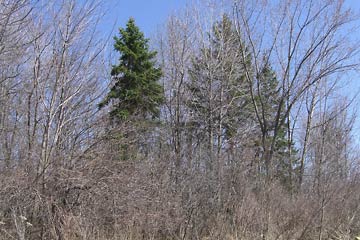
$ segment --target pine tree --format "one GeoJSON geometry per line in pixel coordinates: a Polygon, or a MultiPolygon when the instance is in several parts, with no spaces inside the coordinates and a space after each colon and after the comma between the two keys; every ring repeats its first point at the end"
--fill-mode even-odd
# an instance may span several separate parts
{"type": "Polygon", "coordinates": [[[115,51],[120,53],[119,63],[112,67],[111,74],[113,85],[110,90],[105,99],[99,105],[99,109],[109,104],[110,108],[110,118],[117,127],[110,130],[107,134],[112,142],[109,143],[113,151],[118,151],[116,155],[122,160],[134,159],[140,154],[146,154],[149,148],[147,143],[148,137],[151,132],[152,120],[158,117],[160,113],[160,107],[164,100],[164,89],[158,82],[162,75],[161,69],[156,66],[155,59],[157,52],[149,49],[149,41],[136,25],[134,19],[130,18],[126,25],[126,28],[119,28],[119,36],[114,37],[115,42],[114,47],[115,51]]]}
{"type": "Polygon", "coordinates": [[[99,109],[111,102],[112,108],[110,115],[112,119],[120,120],[124,120],[130,117],[134,117],[139,120],[144,120],[150,118],[155,118],[159,116],[159,106],[164,102],[164,92],[163,88],[158,82],[162,75],[161,69],[156,67],[155,59],[157,52],[149,50],[148,40],[136,25],[134,19],[130,17],[125,29],[121,27],[119,31],[120,37],[114,37],[115,42],[114,47],[116,51],[120,53],[119,64],[112,67],[111,75],[115,83],[106,97],[99,105],[99,109]]]}
{"type": "Polygon", "coordinates": [[[248,120],[243,110],[249,105],[248,95],[245,90],[244,65],[250,62],[244,63],[240,53],[240,46],[239,39],[232,23],[228,16],[224,15],[221,20],[215,23],[211,33],[209,33],[209,45],[201,50],[200,54],[193,59],[192,65],[189,71],[191,82],[187,85],[192,97],[187,105],[191,110],[194,124],[196,127],[197,135],[204,138],[209,156],[208,164],[210,169],[212,164],[215,154],[219,155],[226,148],[231,150],[235,144],[237,132],[240,124],[248,120]]]}
{"type": "MultiPolygon", "coordinates": [[[[262,107],[263,134],[265,138],[265,141],[271,141],[274,135],[276,117],[279,106],[281,103],[281,98],[278,86],[278,80],[270,65],[265,65],[258,77],[259,84],[258,88],[259,88],[258,94],[256,98],[257,105],[262,107]]],[[[297,152],[291,141],[291,149],[289,149],[289,141],[287,138],[287,132],[286,123],[278,129],[275,139],[274,160],[275,176],[288,190],[294,186],[291,186],[293,175],[296,174],[299,162],[299,159],[295,157],[297,152]]],[[[285,113],[281,113],[282,117],[285,113]]]]}

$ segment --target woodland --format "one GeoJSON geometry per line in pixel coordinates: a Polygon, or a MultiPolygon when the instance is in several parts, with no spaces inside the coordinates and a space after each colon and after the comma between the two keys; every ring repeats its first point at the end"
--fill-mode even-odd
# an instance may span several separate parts
{"type": "Polygon", "coordinates": [[[20,0],[0,0],[0,239],[37,240],[148,240],[350,240],[360,238],[360,155],[357,123],[358,91],[355,83],[360,72],[359,17],[343,0],[253,0],[195,1],[170,15],[152,37],[144,35],[133,17],[123,26],[116,26],[111,34],[101,32],[105,11],[101,0],[52,0],[48,1],[20,0]]]}

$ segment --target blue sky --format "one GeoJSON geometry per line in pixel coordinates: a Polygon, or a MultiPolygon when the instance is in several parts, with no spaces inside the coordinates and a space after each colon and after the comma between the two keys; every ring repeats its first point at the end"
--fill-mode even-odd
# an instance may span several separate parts
{"type": "Polygon", "coordinates": [[[105,7],[107,11],[106,20],[107,25],[112,25],[115,23],[116,32],[119,27],[124,27],[127,21],[130,17],[134,17],[137,24],[144,33],[146,37],[150,37],[155,33],[157,28],[161,25],[165,23],[168,16],[175,11],[182,8],[186,6],[187,0],[109,0],[105,2],[105,7]]]}
{"type": "MultiPolygon", "coordinates": [[[[108,11],[106,18],[108,23],[112,23],[116,22],[119,27],[124,26],[129,17],[134,17],[140,27],[145,33],[146,35],[150,35],[154,33],[158,25],[164,23],[168,15],[177,10],[185,7],[188,0],[105,0],[104,4],[108,11]]],[[[346,0],[345,3],[356,12],[360,12],[360,0],[346,0]]]]}

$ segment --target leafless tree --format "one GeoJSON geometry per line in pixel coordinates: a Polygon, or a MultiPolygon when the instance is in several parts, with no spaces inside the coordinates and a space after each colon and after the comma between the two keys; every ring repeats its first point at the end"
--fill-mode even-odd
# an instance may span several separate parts
{"type": "MultiPolygon", "coordinates": [[[[359,52],[356,46],[346,35],[354,19],[349,11],[345,9],[343,1],[325,1],[321,2],[307,1],[283,1],[277,2],[247,1],[234,1],[234,11],[239,37],[245,40],[245,44],[249,47],[253,60],[254,69],[247,69],[247,79],[251,84],[250,92],[253,97],[256,92],[260,91],[257,77],[265,63],[271,63],[280,82],[278,87],[282,97],[278,107],[278,113],[275,118],[275,126],[268,146],[263,145],[268,170],[269,172],[274,152],[275,140],[281,126],[288,124],[290,115],[295,105],[310,88],[320,82],[335,77],[341,73],[355,69],[358,64],[355,58],[359,52]],[[281,117],[281,111],[286,113],[281,117]]],[[[262,118],[264,110],[261,103],[253,101],[257,117],[262,129],[266,129],[266,121],[262,118]]]]}

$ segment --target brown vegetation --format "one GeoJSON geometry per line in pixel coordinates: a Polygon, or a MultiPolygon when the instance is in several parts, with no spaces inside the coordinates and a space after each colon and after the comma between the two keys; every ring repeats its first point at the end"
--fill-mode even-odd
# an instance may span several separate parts
{"type": "Polygon", "coordinates": [[[0,239],[57,239],[61,240],[152,239],[215,239],[274,240],[353,239],[360,234],[360,178],[358,149],[352,136],[355,116],[351,108],[353,99],[341,97],[341,88],[347,73],[354,73],[358,67],[359,47],[351,32],[357,21],[340,0],[310,1],[306,0],[260,1],[253,0],[231,1],[221,6],[214,4],[189,7],[177,15],[171,16],[155,44],[162,69],[166,101],[161,110],[161,117],[155,121],[111,123],[106,107],[99,111],[97,105],[104,96],[106,88],[103,80],[111,76],[103,53],[106,45],[98,37],[96,28],[101,16],[98,2],[69,0],[46,3],[24,0],[0,1],[0,239]]]}

